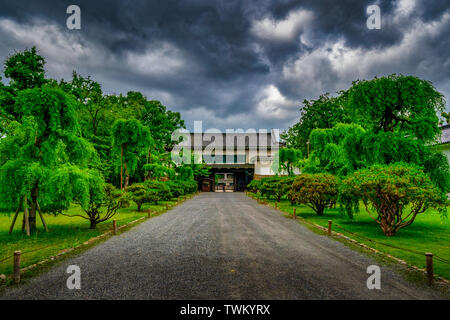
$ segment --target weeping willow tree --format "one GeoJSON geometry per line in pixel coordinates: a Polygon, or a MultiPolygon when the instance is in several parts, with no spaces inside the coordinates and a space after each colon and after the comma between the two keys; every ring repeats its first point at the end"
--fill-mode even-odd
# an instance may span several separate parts
{"type": "MultiPolygon", "coordinates": [[[[24,214],[23,224],[26,228],[28,234],[36,231],[36,216],[38,212],[46,228],[42,212],[57,212],[68,209],[69,205],[77,198],[85,205],[96,189],[88,187],[87,181],[90,176],[87,172],[89,164],[95,163],[98,159],[95,151],[91,144],[81,138],[75,110],[76,102],[71,96],[58,89],[43,86],[19,91],[16,96],[13,108],[17,120],[10,122],[6,129],[6,135],[0,141],[0,195],[0,210],[10,212],[16,210],[11,228],[11,232],[19,212],[23,210],[24,214]]],[[[96,184],[102,183],[100,178],[96,184]]]]}
{"type": "Polygon", "coordinates": [[[303,170],[306,173],[316,173],[325,172],[340,176],[344,176],[360,167],[364,165],[362,158],[362,151],[361,142],[362,138],[366,132],[362,127],[356,124],[338,124],[334,127],[329,129],[316,129],[311,132],[310,139],[310,143],[311,153],[309,158],[305,163],[303,170]]]}
{"type": "Polygon", "coordinates": [[[293,148],[281,148],[276,155],[272,165],[272,170],[277,174],[283,172],[287,172],[288,176],[293,176],[295,169],[299,167],[299,163],[302,158],[302,153],[300,150],[293,148]]]}
{"type": "Polygon", "coordinates": [[[154,143],[149,130],[149,129],[141,124],[138,120],[134,119],[129,120],[119,119],[114,124],[112,129],[113,143],[113,148],[116,153],[120,155],[120,190],[124,189],[123,178],[125,172],[125,187],[127,187],[129,183],[129,176],[136,170],[139,157],[148,156],[150,146],[154,143]]]}

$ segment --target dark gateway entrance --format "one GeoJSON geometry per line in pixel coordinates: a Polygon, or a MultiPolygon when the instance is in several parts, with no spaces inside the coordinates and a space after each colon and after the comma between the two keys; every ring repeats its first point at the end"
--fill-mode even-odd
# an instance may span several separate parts
{"type": "Polygon", "coordinates": [[[211,174],[209,177],[201,179],[201,190],[204,192],[243,192],[246,190],[246,186],[253,180],[254,172],[254,165],[250,164],[213,164],[208,166],[211,168],[211,174]]]}

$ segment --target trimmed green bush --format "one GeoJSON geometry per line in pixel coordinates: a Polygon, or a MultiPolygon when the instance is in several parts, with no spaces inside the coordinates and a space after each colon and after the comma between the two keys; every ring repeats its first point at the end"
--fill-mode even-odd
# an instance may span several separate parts
{"type": "Polygon", "coordinates": [[[252,180],[247,186],[248,191],[252,192],[253,193],[259,193],[260,189],[261,181],[259,180],[252,180]]]}
{"type": "Polygon", "coordinates": [[[155,200],[154,193],[150,193],[147,189],[145,185],[141,183],[137,183],[127,187],[125,191],[128,192],[129,196],[132,201],[136,203],[138,211],[139,213],[141,210],[141,208],[144,203],[148,203],[156,201],[155,200]]]}
{"type": "Polygon", "coordinates": [[[173,196],[171,192],[169,187],[166,182],[158,181],[146,181],[145,183],[147,190],[151,193],[154,200],[153,203],[158,205],[158,201],[162,200],[163,201],[167,201],[171,200],[173,196]]]}
{"type": "Polygon", "coordinates": [[[398,230],[413,223],[417,215],[424,212],[429,208],[435,208],[441,211],[442,215],[445,215],[446,195],[439,190],[431,180],[428,175],[424,173],[422,169],[416,166],[402,163],[398,163],[390,165],[376,165],[369,168],[360,170],[351,175],[344,180],[341,187],[342,199],[348,202],[355,202],[361,200],[364,204],[368,213],[371,214],[370,207],[377,213],[371,215],[372,219],[378,223],[386,236],[394,236],[398,230]],[[411,210],[405,211],[406,206],[410,206],[411,210]]]}
{"type": "Polygon", "coordinates": [[[320,173],[316,174],[302,174],[296,178],[288,195],[291,202],[297,204],[305,204],[315,211],[319,216],[323,215],[325,208],[330,206],[336,202],[338,198],[338,194],[339,179],[333,175],[325,173],[320,173]]]}

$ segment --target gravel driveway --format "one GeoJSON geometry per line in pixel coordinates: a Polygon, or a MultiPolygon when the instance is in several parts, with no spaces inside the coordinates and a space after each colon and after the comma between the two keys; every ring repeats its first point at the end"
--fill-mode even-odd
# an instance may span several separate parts
{"type": "Polygon", "coordinates": [[[280,212],[261,205],[241,193],[206,193],[189,200],[165,214],[147,221],[138,226],[54,267],[51,271],[35,278],[20,287],[8,289],[0,299],[424,299],[437,298],[436,293],[426,288],[418,288],[382,266],[381,281],[381,290],[368,290],[366,284],[368,276],[366,270],[368,266],[377,263],[343,245],[339,242],[313,233],[301,225],[289,219],[284,218],[280,212]],[[66,270],[69,265],[77,265],[81,268],[82,290],[69,290],[66,286],[67,277],[66,270]]]}

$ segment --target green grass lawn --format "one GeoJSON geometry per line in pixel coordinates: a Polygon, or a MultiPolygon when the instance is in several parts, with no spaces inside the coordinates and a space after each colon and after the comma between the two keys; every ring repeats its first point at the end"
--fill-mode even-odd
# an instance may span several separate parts
{"type": "MultiPolygon", "coordinates": [[[[79,217],[68,217],[60,215],[56,216],[47,214],[44,217],[49,229],[48,233],[44,231],[39,217],[37,218],[39,233],[28,237],[21,231],[22,214],[19,216],[12,234],[8,234],[13,216],[12,214],[0,214],[0,261],[9,256],[13,255],[14,251],[18,250],[22,251],[21,262],[21,267],[23,268],[41,261],[47,258],[55,255],[64,249],[72,248],[82,243],[107,231],[112,229],[112,222],[115,218],[119,227],[125,224],[147,215],[147,209],[150,208],[155,215],[166,211],[166,203],[170,205],[175,205],[177,200],[167,202],[162,201],[157,205],[144,205],[141,212],[137,212],[137,207],[133,204],[128,208],[120,209],[113,218],[98,225],[96,230],[89,230],[90,225],[89,221],[79,217]]],[[[7,275],[12,273],[13,259],[12,258],[0,263],[0,274],[5,274],[7,275]]],[[[67,214],[74,214],[81,213],[81,208],[74,206],[68,210],[67,214]]]]}
{"type": "MultiPolygon", "coordinates": [[[[328,227],[328,220],[332,220],[334,224],[339,225],[351,232],[379,242],[424,253],[430,252],[450,262],[450,217],[442,221],[438,212],[431,210],[417,216],[413,224],[400,230],[394,237],[386,237],[377,223],[371,219],[363,207],[361,207],[360,213],[355,216],[352,222],[346,216],[342,215],[339,209],[330,209],[326,210],[323,216],[319,217],[313,210],[306,206],[302,205],[292,206],[287,200],[283,200],[278,204],[278,208],[282,211],[292,215],[294,206],[298,216],[324,227],[328,227]]],[[[336,227],[332,229],[380,251],[402,259],[411,264],[425,269],[425,254],[419,255],[401,250],[377,244],[367,240],[362,239],[339,229],[336,227]]],[[[434,270],[435,274],[445,278],[450,279],[450,265],[444,263],[433,258],[434,270]]],[[[263,199],[269,202],[270,205],[274,206],[274,201],[263,199]]],[[[261,198],[253,194],[252,196],[256,198],[261,198]]]]}

